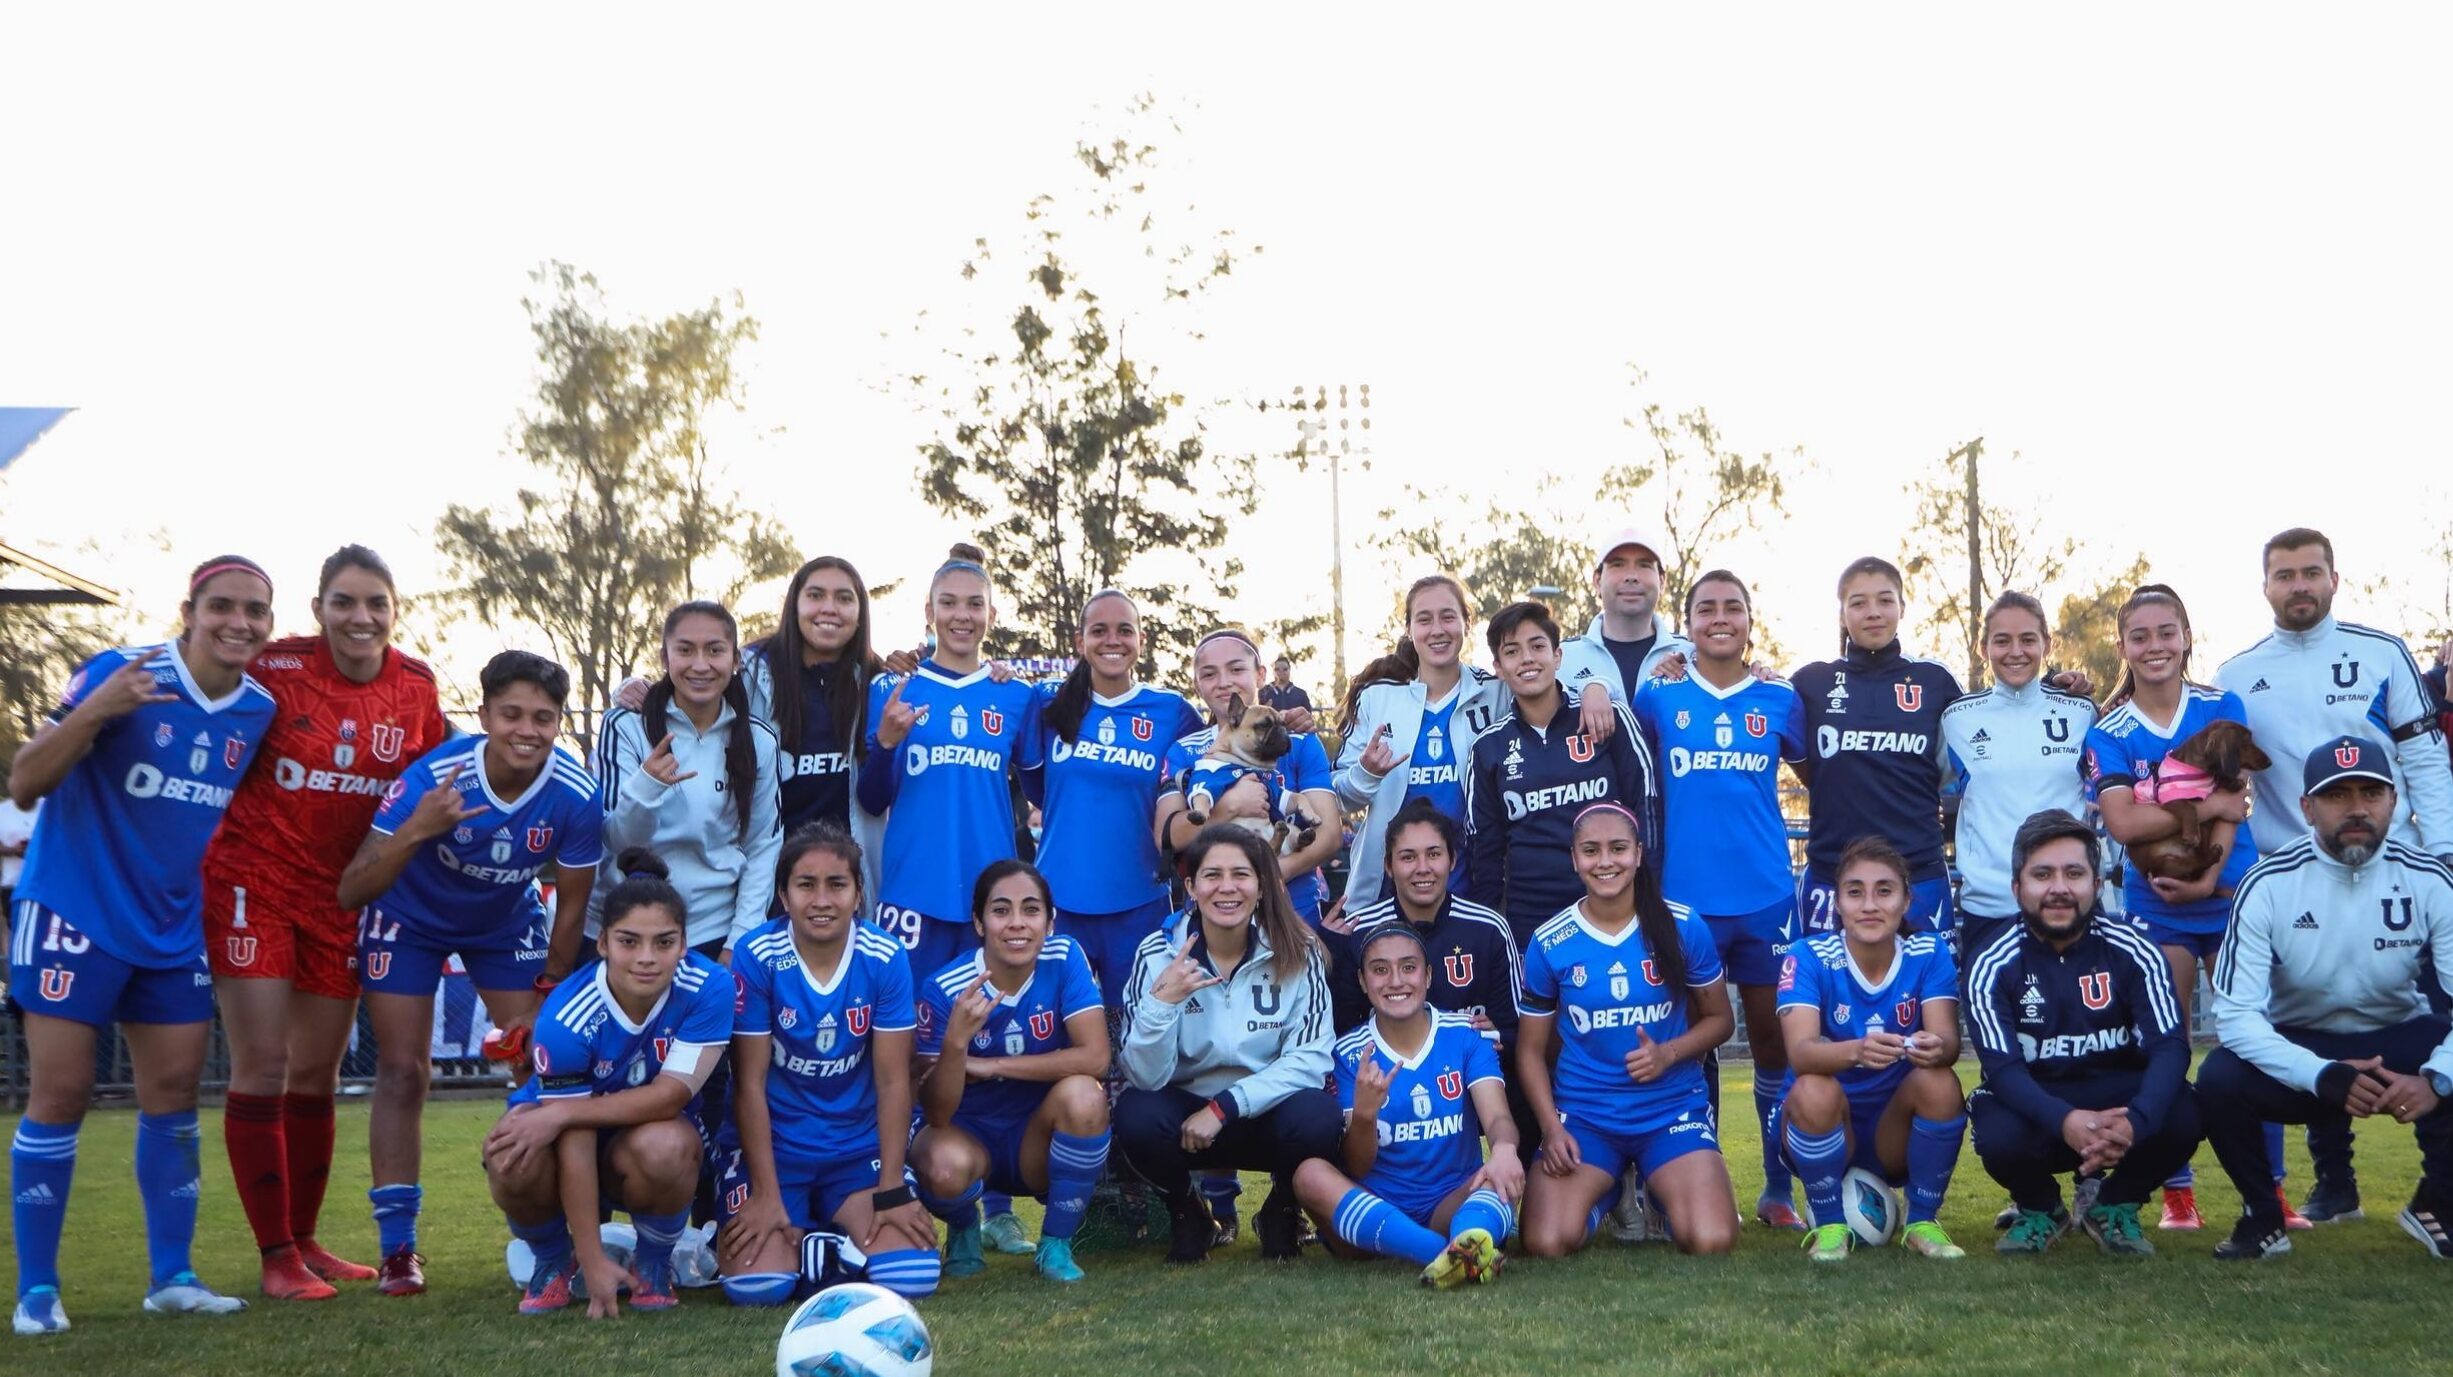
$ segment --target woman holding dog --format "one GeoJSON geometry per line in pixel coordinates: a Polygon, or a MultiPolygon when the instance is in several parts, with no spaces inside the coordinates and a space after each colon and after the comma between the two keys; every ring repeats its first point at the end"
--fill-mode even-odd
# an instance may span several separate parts
{"type": "MultiPolygon", "coordinates": [[[[2088,789],[2112,838],[2133,851],[2182,833],[2182,822],[2162,804],[2192,793],[2217,860],[2194,879],[2150,875],[2133,860],[2125,869],[2124,892],[2130,917],[2142,921],[2171,969],[2186,1028],[2200,964],[2212,965],[2224,938],[2233,890],[2257,858],[2254,839],[2242,825],[2247,811],[2247,789],[2209,791],[2203,775],[2166,756],[2216,721],[2246,725],[2240,697],[2187,679],[2193,637],[2186,608],[2174,590],[2152,583],[2136,590],[2115,615],[2124,672],[2101,718],[2087,734],[2084,758],[2088,789]]],[[[2161,1228],[2193,1230],[2202,1226],[2187,1168],[2166,1184],[2161,1228]]],[[[2279,1130],[2272,1137],[2279,1161],[2279,1130]]]]}

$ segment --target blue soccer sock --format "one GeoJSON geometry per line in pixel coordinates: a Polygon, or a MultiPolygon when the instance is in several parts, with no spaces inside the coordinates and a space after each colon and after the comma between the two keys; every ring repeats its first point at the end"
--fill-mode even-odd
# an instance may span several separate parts
{"type": "Polygon", "coordinates": [[[558,1215],[542,1223],[525,1225],[506,1219],[514,1236],[529,1245],[534,1260],[534,1275],[546,1275],[565,1264],[574,1252],[574,1243],[566,1219],[558,1215]]]}
{"type": "Polygon", "coordinates": [[[376,1186],[367,1193],[379,1235],[379,1251],[386,1257],[403,1250],[414,1250],[417,1240],[417,1221],[422,1203],[422,1188],[417,1184],[376,1186]]]}
{"type": "Polygon", "coordinates": [[[668,1263],[679,1239],[688,1226],[689,1214],[687,1205],[682,1210],[666,1214],[645,1214],[631,1210],[630,1217],[637,1235],[634,1261],[641,1267],[668,1263]]]}
{"type": "Polygon", "coordinates": [[[2265,1142],[2273,1179],[2278,1186],[2285,1180],[2285,1141],[2284,1126],[2280,1123],[2266,1123],[2264,1127],[2265,1142]]]}
{"type": "Polygon", "coordinates": [[[1964,1114],[1945,1120],[1913,1119],[1907,1151],[1908,1192],[1908,1223],[1936,1220],[1960,1155],[1967,1125],[1964,1114]]]}
{"type": "Polygon", "coordinates": [[[1848,1150],[1844,1131],[1836,1129],[1821,1135],[1803,1134],[1792,1119],[1785,1127],[1785,1139],[1791,1163],[1804,1187],[1809,1211],[1817,1227],[1842,1221],[1841,1182],[1847,1167],[1848,1150]]]}
{"type": "Polygon", "coordinates": [[[1448,1241],[1437,1233],[1412,1221],[1394,1206],[1360,1187],[1348,1190],[1338,1202],[1332,1218],[1332,1232],[1350,1245],[1376,1254],[1401,1258],[1417,1266],[1426,1266],[1444,1253],[1448,1241]]]}
{"type": "Polygon", "coordinates": [[[153,1282],[158,1286],[192,1270],[191,1249],[195,1233],[200,1195],[200,1133],[197,1113],[192,1109],[169,1115],[138,1114],[134,1168],[145,1217],[148,1252],[153,1282]]]}
{"type": "Polygon", "coordinates": [[[1237,1201],[1242,1192],[1241,1180],[1233,1172],[1214,1175],[1203,1173],[1197,1178],[1201,1192],[1209,1205],[1214,1219],[1221,1225],[1233,1224],[1237,1218],[1237,1201]]]}
{"type": "Polygon", "coordinates": [[[736,1307],[762,1307],[781,1306],[790,1303],[801,1279],[797,1272],[749,1273],[724,1276],[719,1284],[728,1301],[736,1307]]]}
{"type": "Polygon", "coordinates": [[[999,1192],[984,1192],[980,1200],[981,1208],[986,1215],[1009,1214],[1013,1212],[1013,1198],[1009,1195],[999,1192]]]}
{"type": "Polygon", "coordinates": [[[2162,1188],[2166,1190],[2183,1189],[2194,1189],[2194,1171],[2192,1166],[2185,1164],[2162,1183],[2162,1188]]]}
{"type": "Polygon", "coordinates": [[[929,1213],[953,1227],[977,1227],[980,1223],[978,1204],[983,1194],[982,1182],[974,1181],[962,1193],[952,1198],[939,1197],[923,1189],[918,1192],[920,1200],[929,1213]]]}
{"type": "Polygon", "coordinates": [[[1104,1129],[1094,1136],[1078,1136],[1059,1131],[1052,1134],[1047,1161],[1048,1184],[1044,1219],[1040,1230],[1042,1238],[1071,1239],[1078,1229],[1092,1195],[1108,1161],[1111,1138],[1104,1129]]]}
{"type": "Polygon", "coordinates": [[[901,1249],[871,1253],[868,1257],[866,1272],[869,1281],[909,1300],[918,1300],[933,1294],[939,1283],[942,1266],[938,1251],[931,1249],[901,1249]]]}
{"type": "Polygon", "coordinates": [[[38,1287],[59,1287],[57,1259],[77,1152],[79,1124],[44,1124],[29,1118],[19,1121],[11,1149],[13,1213],[19,1297],[38,1287]]]}
{"type": "Polygon", "coordinates": [[[1452,1240],[1475,1228],[1486,1230],[1495,1242],[1504,1244],[1513,1229],[1513,1215],[1505,1201],[1494,1191],[1479,1189],[1471,1193],[1452,1214],[1448,1232],[1452,1240]]]}
{"type": "Polygon", "coordinates": [[[1782,1101],[1781,1089],[1777,1081],[1759,1076],[1753,1087],[1754,1108],[1761,1130],[1762,1156],[1765,1182],[1763,1195],[1789,1200],[1793,1194],[1792,1175],[1779,1147],[1779,1136],[1774,1130],[1775,1115],[1782,1101]]]}

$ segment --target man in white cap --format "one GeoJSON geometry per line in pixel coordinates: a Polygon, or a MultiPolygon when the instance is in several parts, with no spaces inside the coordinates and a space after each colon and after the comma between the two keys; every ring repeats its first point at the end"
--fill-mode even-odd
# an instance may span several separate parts
{"type": "Polygon", "coordinates": [[[1668,543],[1649,530],[1631,524],[1612,535],[1600,548],[1592,582],[1600,610],[1583,635],[1568,639],[1563,646],[1558,681],[1563,691],[1582,706],[1592,685],[1607,689],[1610,703],[1623,706],[1661,660],[1672,655],[1692,658],[1691,644],[1677,633],[1658,605],[1663,586],[1662,554],[1668,543]]]}

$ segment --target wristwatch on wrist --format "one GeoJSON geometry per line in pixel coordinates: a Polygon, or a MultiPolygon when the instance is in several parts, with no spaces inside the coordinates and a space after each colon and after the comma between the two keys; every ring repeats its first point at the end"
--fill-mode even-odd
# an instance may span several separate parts
{"type": "Polygon", "coordinates": [[[2428,1069],[2424,1074],[2435,1094],[2441,1099],[2453,1099],[2453,1077],[2449,1077],[2444,1073],[2428,1069]]]}

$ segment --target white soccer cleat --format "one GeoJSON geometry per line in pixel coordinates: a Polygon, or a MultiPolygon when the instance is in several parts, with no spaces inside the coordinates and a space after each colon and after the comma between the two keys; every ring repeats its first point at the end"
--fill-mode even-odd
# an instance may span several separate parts
{"type": "Polygon", "coordinates": [[[22,1297],[15,1308],[12,1325],[14,1333],[20,1336],[33,1336],[68,1331],[71,1327],[56,1287],[45,1286],[35,1288],[22,1297]]]}
{"type": "Polygon", "coordinates": [[[149,1313],[224,1315],[242,1312],[248,1308],[245,1299],[220,1294],[206,1287],[192,1271],[182,1273],[146,1295],[143,1308],[149,1313]]]}

